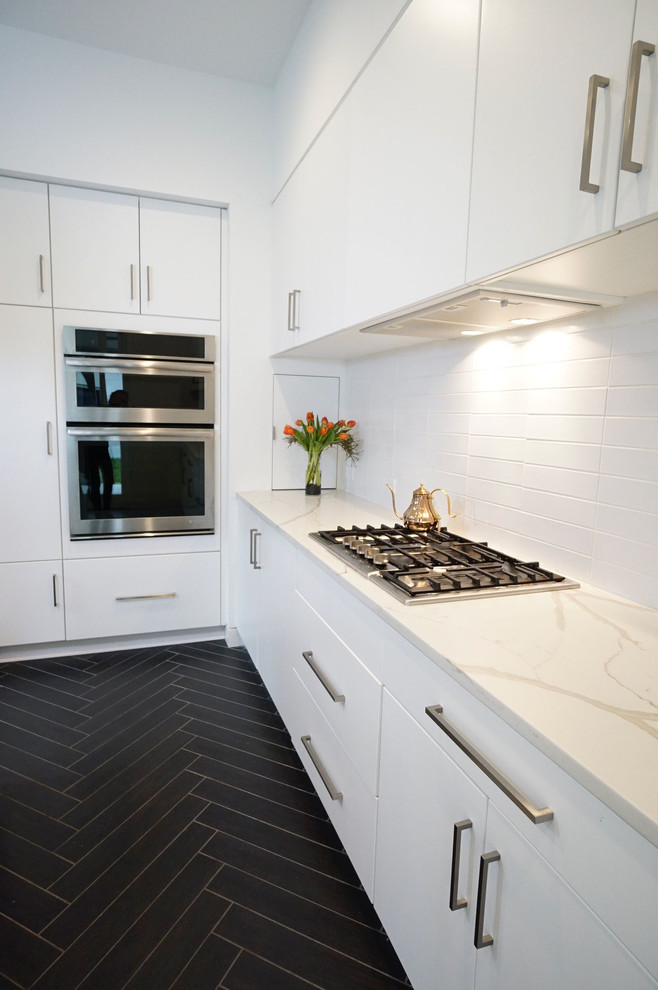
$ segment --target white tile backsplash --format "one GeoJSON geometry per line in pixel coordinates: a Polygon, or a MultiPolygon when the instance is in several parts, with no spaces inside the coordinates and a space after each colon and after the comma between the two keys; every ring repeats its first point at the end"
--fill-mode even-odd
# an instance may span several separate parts
{"type": "MultiPolygon", "coordinates": [[[[450,528],[573,577],[658,609],[658,292],[617,307],[520,333],[514,340],[497,336],[425,344],[356,361],[346,368],[345,407],[358,422],[364,453],[347,480],[347,489],[384,506],[391,504],[384,482],[395,483],[399,512],[405,508],[419,483],[448,490],[459,518],[449,521],[450,528]]],[[[446,524],[445,499],[438,506],[446,524]]]]}

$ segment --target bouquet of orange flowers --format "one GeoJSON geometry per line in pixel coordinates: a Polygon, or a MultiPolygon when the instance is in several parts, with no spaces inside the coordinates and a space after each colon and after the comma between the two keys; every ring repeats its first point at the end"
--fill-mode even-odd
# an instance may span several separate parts
{"type": "Polygon", "coordinates": [[[287,425],[282,429],[289,445],[298,444],[308,452],[308,461],[306,473],[306,489],[308,494],[319,494],[321,481],[320,456],[325,449],[332,446],[341,446],[349,460],[355,460],[358,456],[358,442],[351,432],[356,425],[354,420],[346,421],[342,419],[335,423],[328,420],[327,416],[320,418],[312,412],[307,412],[305,424],[301,419],[296,420],[295,426],[287,425]]]}

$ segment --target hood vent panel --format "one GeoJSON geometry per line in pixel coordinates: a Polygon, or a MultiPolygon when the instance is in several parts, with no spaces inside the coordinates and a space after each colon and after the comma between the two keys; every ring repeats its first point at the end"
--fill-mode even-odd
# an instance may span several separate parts
{"type": "Polygon", "coordinates": [[[506,292],[498,288],[481,287],[451,297],[408,315],[390,319],[371,327],[363,328],[361,332],[442,339],[454,339],[463,334],[489,333],[504,330],[514,330],[520,327],[566,318],[596,308],[601,303],[510,292],[506,292]]]}

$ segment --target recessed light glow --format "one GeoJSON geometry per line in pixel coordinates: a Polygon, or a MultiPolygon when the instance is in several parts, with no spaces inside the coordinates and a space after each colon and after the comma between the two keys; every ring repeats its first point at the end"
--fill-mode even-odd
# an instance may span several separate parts
{"type": "Polygon", "coordinates": [[[518,326],[526,326],[536,324],[538,320],[530,318],[517,318],[509,321],[512,324],[518,326]]]}
{"type": "Polygon", "coordinates": [[[486,331],[473,329],[474,330],[464,330],[460,331],[461,335],[468,336],[473,336],[482,335],[486,331]]]}

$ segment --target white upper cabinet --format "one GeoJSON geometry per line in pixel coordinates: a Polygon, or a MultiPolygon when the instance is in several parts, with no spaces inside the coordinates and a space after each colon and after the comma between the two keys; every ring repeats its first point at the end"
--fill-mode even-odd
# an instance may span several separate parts
{"type": "Polygon", "coordinates": [[[557,0],[529,3],[524,0],[482,0],[482,20],[477,86],[467,270],[467,281],[478,279],[610,231],[614,227],[625,96],[636,0],[616,0],[602,6],[598,0],[557,0]],[[591,158],[581,179],[586,132],[591,134],[591,158]]]}
{"type": "Polygon", "coordinates": [[[2,358],[0,364],[0,447],[3,457],[3,482],[0,491],[0,562],[52,561],[61,558],[60,520],[52,314],[48,309],[1,305],[0,310],[0,339],[2,343],[2,358]]]}
{"type": "Polygon", "coordinates": [[[53,301],[56,308],[82,309],[115,312],[140,312],[139,285],[139,214],[137,197],[89,189],[50,186],[50,197],[53,262],[53,301]]]}
{"type": "Polygon", "coordinates": [[[53,259],[54,307],[194,318],[220,319],[220,290],[221,212],[218,208],[139,198],[135,196],[69,187],[50,186],[53,259]]]}
{"type": "Polygon", "coordinates": [[[0,239],[0,299],[1,303],[51,306],[50,248],[47,186],[42,183],[5,177],[0,177],[0,229],[4,233],[0,239]]]}
{"type": "Polygon", "coordinates": [[[637,5],[624,126],[624,141],[619,179],[616,224],[621,226],[658,212],[658,3],[654,0],[637,0],[637,5]]]}
{"type": "Polygon", "coordinates": [[[221,211],[217,208],[181,203],[140,198],[141,294],[141,310],[143,314],[216,320],[220,318],[221,252],[221,211]]]}
{"type": "Polygon", "coordinates": [[[352,325],[429,297],[464,283],[471,154],[477,61],[479,0],[414,0],[357,82],[347,102],[350,117],[348,223],[346,270],[346,322],[352,325]]]}

